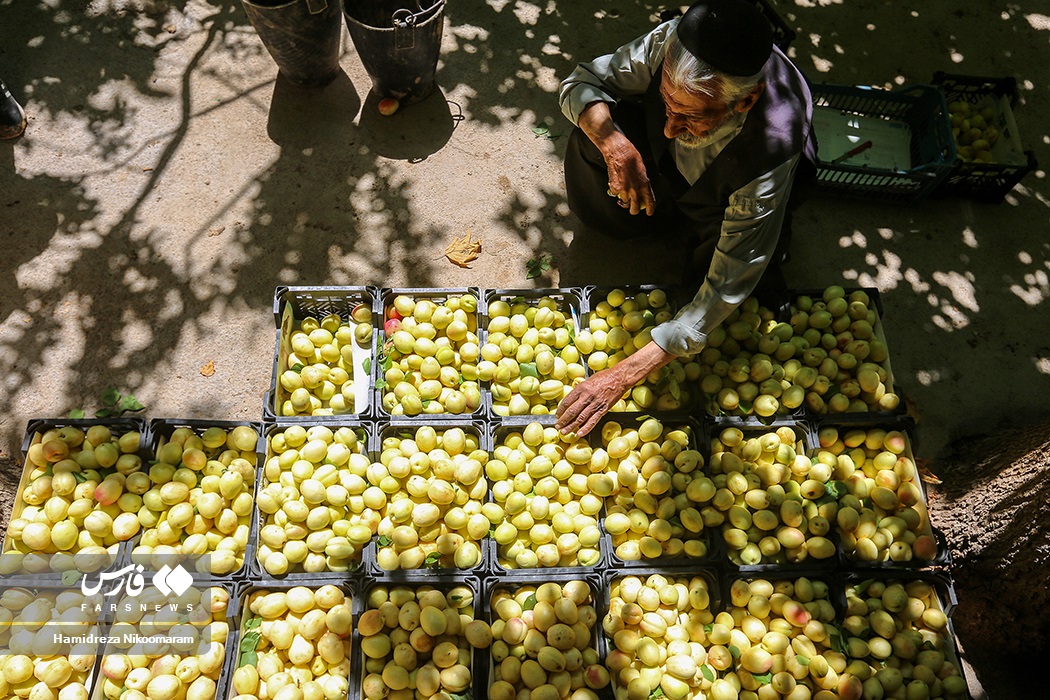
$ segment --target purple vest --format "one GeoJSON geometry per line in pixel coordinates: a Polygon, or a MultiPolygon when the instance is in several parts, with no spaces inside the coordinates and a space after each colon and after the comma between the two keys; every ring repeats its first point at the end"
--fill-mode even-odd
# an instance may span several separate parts
{"type": "Polygon", "coordinates": [[[662,63],[655,73],[644,100],[648,137],[654,160],[658,165],[664,191],[670,193],[680,211],[691,220],[698,222],[703,230],[719,231],[731,193],[800,153],[811,162],[816,162],[816,146],[811,131],[813,105],[810,91],[804,77],[778,48],[774,47],[772,55],[763,68],[764,91],[747,115],[742,129],[708,166],[692,187],[678,170],[671,155],[671,141],[662,134],[666,120],[665,107],[659,90],[663,69],[662,63]]]}

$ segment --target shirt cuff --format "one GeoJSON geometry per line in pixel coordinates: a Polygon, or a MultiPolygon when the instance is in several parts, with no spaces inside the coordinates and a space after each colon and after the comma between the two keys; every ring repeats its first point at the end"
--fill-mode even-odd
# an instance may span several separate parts
{"type": "Polygon", "coordinates": [[[665,351],[678,357],[683,358],[699,353],[706,345],[707,335],[688,324],[676,320],[672,320],[656,326],[651,333],[652,340],[665,351]]]}

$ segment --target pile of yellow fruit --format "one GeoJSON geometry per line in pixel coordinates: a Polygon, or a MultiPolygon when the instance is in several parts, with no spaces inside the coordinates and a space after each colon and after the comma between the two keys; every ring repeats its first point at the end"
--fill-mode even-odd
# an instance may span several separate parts
{"type": "Polygon", "coordinates": [[[953,136],[956,140],[959,158],[965,162],[976,162],[991,163],[995,162],[991,150],[1001,136],[995,124],[997,114],[993,107],[985,107],[979,111],[966,102],[961,100],[949,103],[949,112],[953,136]]]}

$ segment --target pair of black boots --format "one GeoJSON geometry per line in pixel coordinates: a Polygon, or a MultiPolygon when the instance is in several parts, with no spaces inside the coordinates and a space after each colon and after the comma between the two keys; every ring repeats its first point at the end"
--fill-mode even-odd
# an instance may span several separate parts
{"type": "Polygon", "coordinates": [[[0,139],[13,139],[22,135],[25,131],[27,122],[24,110],[4,84],[0,80],[0,139]]]}

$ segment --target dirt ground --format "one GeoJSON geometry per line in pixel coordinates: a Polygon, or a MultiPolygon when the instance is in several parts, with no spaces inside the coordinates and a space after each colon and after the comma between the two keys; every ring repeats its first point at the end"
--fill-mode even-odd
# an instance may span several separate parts
{"type": "MultiPolygon", "coordinates": [[[[678,282],[680,262],[660,243],[614,243],[582,228],[566,208],[561,162],[570,127],[557,108],[557,85],[578,62],[611,50],[650,28],[663,4],[630,0],[618,3],[455,0],[447,6],[437,95],[392,117],[380,117],[360,60],[345,34],[341,76],[323,90],[302,90],[283,81],[236,1],[154,0],[1,0],[0,75],[26,107],[31,121],[23,139],[0,144],[0,240],[8,247],[0,289],[0,455],[15,459],[28,419],[96,408],[107,385],[136,394],[152,417],[258,418],[269,381],[274,342],[273,291],[280,284],[515,287],[678,282]],[[441,256],[451,238],[469,232],[483,240],[483,253],[471,270],[454,267],[441,256]],[[550,272],[527,280],[526,262],[545,254],[554,257],[550,272]]],[[[802,288],[858,284],[881,289],[894,373],[922,414],[920,454],[936,463],[957,439],[1030,422],[1050,409],[1050,334],[1045,320],[1050,289],[1050,186],[1039,168],[997,206],[947,198],[903,205],[819,196],[796,215],[793,257],[786,269],[789,285],[802,288]]],[[[1049,163],[1050,2],[972,3],[903,3],[892,0],[780,0],[771,3],[798,35],[789,53],[813,82],[889,87],[928,83],[936,72],[1016,78],[1021,92],[1016,117],[1021,139],[1042,164],[1049,163]]]]}

